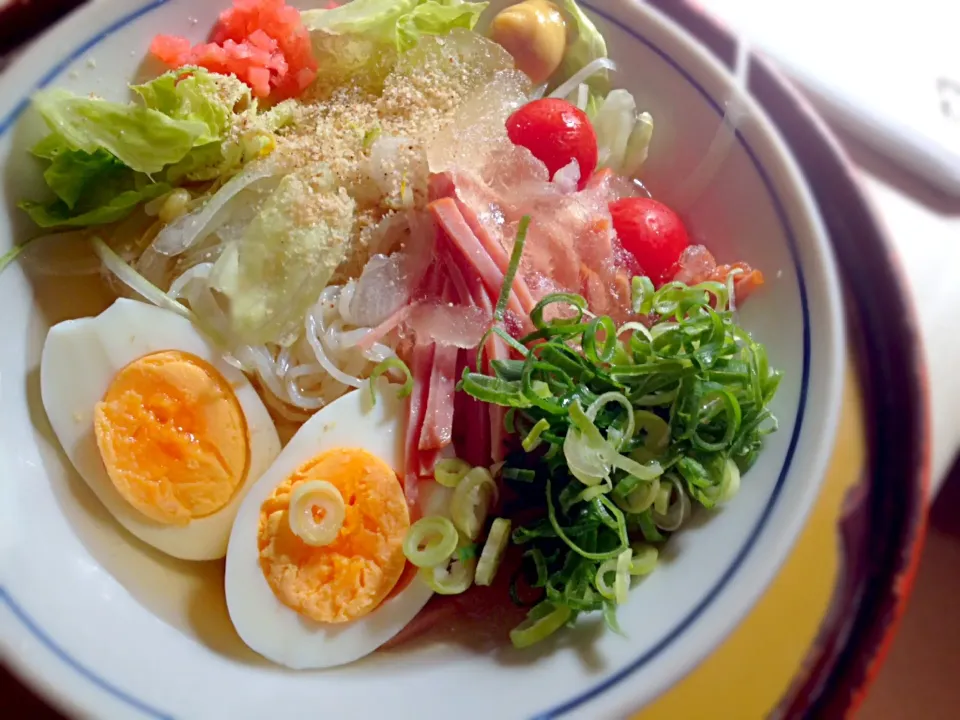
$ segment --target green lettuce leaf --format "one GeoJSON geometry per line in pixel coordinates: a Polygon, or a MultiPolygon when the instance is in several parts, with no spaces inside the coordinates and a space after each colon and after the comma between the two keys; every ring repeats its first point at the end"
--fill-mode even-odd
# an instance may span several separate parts
{"type": "Polygon", "coordinates": [[[92,154],[101,149],[107,151],[132,170],[145,173],[159,172],[164,166],[180,161],[196,144],[203,144],[209,135],[209,128],[203,121],[171,118],[162,112],[142,106],[110,102],[102,99],[81,97],[60,88],[36,93],[33,103],[49,126],[69,148],[92,154]]]}
{"type": "Polygon", "coordinates": [[[313,47],[321,72],[321,82],[326,78],[333,82],[349,77],[359,80],[361,84],[377,84],[390,69],[397,56],[415,46],[424,35],[445,35],[455,28],[472,29],[488,3],[459,0],[354,0],[335,9],[306,11],[300,14],[305,26],[311,33],[313,47]]]}
{"type": "Polygon", "coordinates": [[[255,107],[249,87],[234,77],[211,73],[201,68],[183,68],[164,74],[144,84],[131,86],[132,90],[142,98],[146,107],[158,111],[175,120],[201,122],[206,126],[208,132],[196,138],[194,144],[198,146],[220,140],[231,128],[236,114],[255,107]]]}
{"type": "Polygon", "coordinates": [[[307,30],[339,35],[361,35],[370,40],[390,41],[395,40],[396,24],[402,16],[415,8],[422,0],[354,0],[332,9],[317,9],[301,12],[301,18],[307,30]]]}
{"type": "Polygon", "coordinates": [[[416,46],[423,35],[445,35],[457,27],[472,30],[482,13],[489,3],[485,2],[464,2],[460,0],[441,0],[437,2],[427,2],[417,6],[410,12],[400,17],[396,24],[398,49],[404,51],[416,46]]]}
{"type": "MultiPolygon", "coordinates": [[[[556,87],[592,61],[598,58],[607,57],[606,43],[601,33],[574,0],[562,0],[561,9],[566,16],[568,24],[575,28],[575,38],[568,43],[560,66],[551,79],[550,88],[556,87]]],[[[608,72],[604,71],[593,74],[587,82],[592,91],[605,95],[610,91],[608,72]]]]}
{"type": "Polygon", "coordinates": [[[71,210],[75,208],[89,187],[111,184],[117,177],[132,172],[108,152],[99,149],[93,153],[87,153],[83,151],[66,150],[58,153],[44,172],[44,181],[62,202],[71,210]]]}
{"type": "Polygon", "coordinates": [[[29,201],[21,201],[18,206],[29,214],[34,223],[43,228],[64,227],[83,227],[110,223],[123,219],[139,205],[171,191],[171,186],[165,183],[147,183],[138,188],[134,186],[126,190],[118,190],[116,186],[106,187],[89,198],[80,202],[75,208],[71,208],[61,199],[46,204],[29,201]]]}
{"type": "Polygon", "coordinates": [[[126,216],[140,203],[167,192],[171,187],[186,181],[207,181],[235,171],[245,162],[273,148],[272,131],[290,112],[259,116],[248,87],[234,77],[215,74],[197,67],[168,72],[149,82],[131,87],[144,104],[123,104],[76,96],[63,90],[45,91],[33,98],[36,106],[53,131],[32,149],[34,155],[49,162],[43,177],[57,198],[50,203],[24,202],[20,205],[41,227],[94,225],[113,222],[126,216]],[[231,132],[240,114],[248,115],[246,135],[231,132]]]}
{"type": "Polygon", "coordinates": [[[50,162],[43,175],[46,183],[56,196],[56,200],[46,203],[24,201],[19,204],[40,227],[70,226],[77,227],[110,223],[123,218],[140,203],[161,195],[171,189],[168,184],[153,182],[147,175],[133,171],[104,149],[98,149],[92,153],[70,149],[60,134],[54,133],[45,138],[32,149],[33,154],[50,162]]]}

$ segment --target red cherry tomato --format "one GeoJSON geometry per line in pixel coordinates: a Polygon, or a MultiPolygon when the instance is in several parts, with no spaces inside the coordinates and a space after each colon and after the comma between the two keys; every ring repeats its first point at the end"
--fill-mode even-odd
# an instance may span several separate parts
{"type": "Polygon", "coordinates": [[[676,213],[664,204],[652,199],[639,197],[630,197],[615,201],[609,205],[613,225],[623,248],[633,255],[645,273],[658,285],[670,280],[675,266],[683,250],[691,244],[685,227],[676,213]]]}
{"type": "Polygon", "coordinates": [[[586,114],[574,105],[562,99],[545,98],[523,105],[506,120],[506,127],[509,138],[516,145],[526,147],[532,154],[546,165],[551,177],[559,170],[569,164],[571,160],[576,159],[580,170],[579,188],[582,189],[596,168],[598,157],[596,134],[586,114]]]}

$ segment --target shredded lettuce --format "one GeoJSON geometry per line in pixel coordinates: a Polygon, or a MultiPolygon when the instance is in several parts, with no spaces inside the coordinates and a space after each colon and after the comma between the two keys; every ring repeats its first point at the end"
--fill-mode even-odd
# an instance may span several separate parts
{"type": "MultiPolygon", "coordinates": [[[[607,57],[607,48],[603,36],[574,0],[562,0],[560,6],[566,17],[567,21],[575,30],[575,36],[568,44],[560,65],[549,84],[549,90],[555,87],[597,58],[607,57]]],[[[593,91],[605,95],[610,88],[608,73],[604,71],[592,75],[586,82],[593,91]]]]}

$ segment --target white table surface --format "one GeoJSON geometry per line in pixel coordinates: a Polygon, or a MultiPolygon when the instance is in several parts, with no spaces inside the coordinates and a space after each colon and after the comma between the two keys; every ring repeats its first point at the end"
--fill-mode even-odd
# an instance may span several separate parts
{"type": "Polygon", "coordinates": [[[916,307],[921,339],[927,360],[932,422],[933,492],[939,489],[952,466],[960,446],[960,323],[960,198],[951,198],[938,192],[867,149],[854,139],[841,136],[860,170],[864,188],[877,213],[886,224],[889,238],[898,251],[916,307]]]}

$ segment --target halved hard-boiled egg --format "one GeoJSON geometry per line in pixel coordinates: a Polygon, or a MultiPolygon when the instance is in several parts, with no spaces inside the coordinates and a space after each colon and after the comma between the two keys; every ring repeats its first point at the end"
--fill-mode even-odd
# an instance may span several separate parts
{"type": "MultiPolygon", "coordinates": [[[[293,669],[322,668],[345,664],[367,655],[392,638],[415,617],[434,593],[406,562],[402,545],[411,521],[398,473],[403,469],[404,402],[397,397],[397,387],[380,380],[375,405],[366,388],[349,393],[318,412],[298,430],[277,459],[249,491],[238,512],[228,547],[225,584],[228,610],[236,630],[247,645],[270,660],[293,669]]],[[[421,506],[424,514],[447,515],[451,491],[432,482],[423,484],[421,506]]]]}
{"type": "Polygon", "coordinates": [[[275,426],[254,388],[242,373],[225,362],[189,321],[173,312],[128,299],[119,299],[99,316],[62,322],[50,329],[41,358],[41,401],[54,431],[72,464],[111,514],[139,539],[174,557],[193,561],[224,557],[232,524],[245,492],[279,454],[280,445],[275,426]]]}

